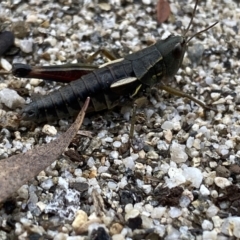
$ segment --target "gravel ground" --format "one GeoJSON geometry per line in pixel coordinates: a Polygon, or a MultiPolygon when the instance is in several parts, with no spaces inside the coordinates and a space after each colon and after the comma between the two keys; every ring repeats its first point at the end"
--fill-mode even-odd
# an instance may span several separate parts
{"type": "MultiPolygon", "coordinates": [[[[88,115],[81,130],[86,130],[78,134],[61,158],[57,160],[27,184],[21,187],[13,198],[3,204],[0,210],[0,239],[66,239],[71,240],[96,239],[167,239],[240,239],[240,188],[239,184],[240,162],[240,128],[239,105],[240,40],[240,5],[238,1],[228,0],[210,1],[200,1],[192,28],[194,32],[202,30],[212,23],[219,21],[216,26],[191,41],[182,66],[171,86],[176,87],[217,109],[217,113],[211,110],[204,113],[203,109],[189,100],[172,96],[165,92],[150,97],[147,107],[137,109],[135,132],[134,139],[129,144],[129,135],[131,106],[120,107],[113,110],[88,115]]],[[[156,39],[165,38],[170,34],[181,35],[181,26],[187,27],[195,2],[188,0],[170,1],[172,13],[167,23],[156,24],[156,0],[129,1],[110,0],[97,3],[89,1],[29,1],[13,0],[0,2],[1,28],[13,31],[16,37],[15,44],[22,50],[15,56],[1,58],[1,64],[5,70],[10,70],[11,64],[19,62],[34,65],[50,65],[81,61],[100,48],[110,49],[118,56],[123,56],[154,43],[156,39]]],[[[56,121],[50,125],[26,123],[17,123],[16,116],[24,102],[29,103],[35,93],[45,94],[59,87],[59,84],[32,79],[28,80],[15,78],[11,75],[2,75],[0,81],[0,128],[0,160],[25,151],[36,145],[47,143],[63,133],[69,126],[73,119],[56,121]],[[14,88],[18,94],[8,91],[14,88]]],[[[106,61],[100,57],[94,63],[100,64],[106,61]]]]}

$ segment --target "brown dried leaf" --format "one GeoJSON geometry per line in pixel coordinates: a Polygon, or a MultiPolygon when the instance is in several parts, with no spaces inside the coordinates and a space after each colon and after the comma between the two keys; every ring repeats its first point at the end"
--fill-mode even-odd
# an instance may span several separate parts
{"type": "Polygon", "coordinates": [[[57,139],[53,141],[48,144],[42,146],[38,146],[35,148],[25,153],[16,155],[6,159],[0,161],[0,202],[4,201],[18,190],[25,183],[33,178],[58,158],[70,143],[80,127],[81,127],[85,114],[87,108],[90,100],[88,97],[81,111],[77,117],[75,121],[69,129],[57,139]]]}
{"type": "Polygon", "coordinates": [[[171,12],[169,2],[166,0],[158,0],[157,7],[157,19],[158,23],[162,23],[166,21],[169,17],[171,12]]]}

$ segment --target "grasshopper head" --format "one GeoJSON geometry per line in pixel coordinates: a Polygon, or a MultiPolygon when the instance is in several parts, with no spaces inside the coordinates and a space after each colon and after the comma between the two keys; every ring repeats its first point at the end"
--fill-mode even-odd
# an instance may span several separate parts
{"type": "Polygon", "coordinates": [[[168,77],[172,77],[176,74],[182,63],[184,55],[186,51],[187,47],[186,39],[183,37],[170,35],[169,37],[164,40],[162,40],[158,41],[156,45],[162,56],[162,60],[164,63],[166,70],[166,76],[168,77]]]}
{"type": "Polygon", "coordinates": [[[40,120],[38,114],[38,108],[36,104],[34,103],[36,102],[33,102],[31,103],[24,108],[21,112],[21,119],[24,120],[29,121],[33,121],[40,120]]]}
{"type": "Polygon", "coordinates": [[[200,31],[196,33],[191,36],[187,37],[187,33],[188,33],[193,21],[199,0],[196,0],[191,19],[187,28],[183,34],[183,36],[175,36],[171,35],[167,38],[165,40],[161,40],[156,43],[156,46],[162,55],[162,60],[164,63],[166,71],[166,77],[172,77],[176,74],[182,63],[184,55],[187,49],[188,43],[195,37],[203,32],[204,32],[211,28],[219,22],[215,22],[215,23],[200,31]]]}

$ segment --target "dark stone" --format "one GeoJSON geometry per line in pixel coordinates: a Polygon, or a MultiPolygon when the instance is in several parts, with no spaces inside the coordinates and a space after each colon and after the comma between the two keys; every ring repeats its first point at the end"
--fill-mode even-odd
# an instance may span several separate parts
{"type": "Polygon", "coordinates": [[[133,232],[136,228],[137,229],[141,228],[142,222],[142,220],[140,216],[137,217],[128,219],[127,226],[132,229],[133,232]]]}

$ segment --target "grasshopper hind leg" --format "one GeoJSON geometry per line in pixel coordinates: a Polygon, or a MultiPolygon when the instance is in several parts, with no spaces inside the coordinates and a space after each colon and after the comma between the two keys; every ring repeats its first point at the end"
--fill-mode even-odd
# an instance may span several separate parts
{"type": "Polygon", "coordinates": [[[192,95],[187,94],[182,91],[171,87],[163,84],[159,85],[159,87],[161,90],[164,90],[169,93],[173,95],[178,96],[184,98],[186,98],[194,102],[200,106],[205,110],[211,110],[215,111],[217,110],[207,105],[203,102],[194,97],[190,96],[192,95]]]}
{"type": "Polygon", "coordinates": [[[102,48],[98,50],[89,57],[86,59],[86,63],[92,63],[96,57],[100,54],[102,55],[111,61],[113,61],[117,59],[114,55],[114,54],[107,50],[103,48],[102,48]]]}

